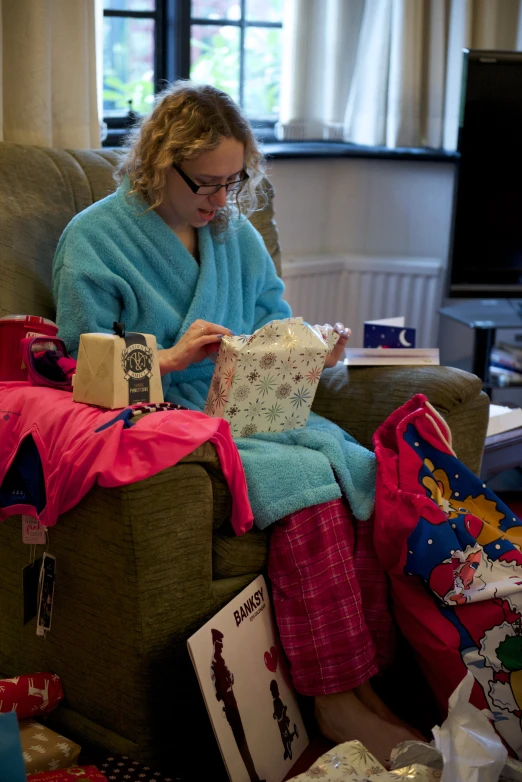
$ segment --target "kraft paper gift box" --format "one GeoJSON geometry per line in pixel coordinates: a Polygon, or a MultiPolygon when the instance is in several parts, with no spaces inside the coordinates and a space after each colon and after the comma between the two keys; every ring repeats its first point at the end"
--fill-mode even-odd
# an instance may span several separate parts
{"type": "Polygon", "coordinates": [[[72,741],[58,734],[40,723],[31,720],[19,722],[21,744],[26,773],[30,774],[45,771],[53,771],[58,769],[69,768],[77,763],[81,747],[72,741]]]}
{"type": "Polygon", "coordinates": [[[153,335],[128,332],[124,337],[106,333],[88,333],[80,335],[80,340],[76,372],[73,379],[73,400],[111,409],[122,408],[138,403],[157,403],[164,402],[156,340],[153,335]]]}
{"type": "Polygon", "coordinates": [[[204,411],[207,415],[224,418],[229,421],[233,436],[244,437],[260,432],[276,432],[305,427],[327,354],[332,350],[340,336],[332,330],[306,324],[300,316],[283,320],[274,320],[249,336],[223,337],[204,411]]]}

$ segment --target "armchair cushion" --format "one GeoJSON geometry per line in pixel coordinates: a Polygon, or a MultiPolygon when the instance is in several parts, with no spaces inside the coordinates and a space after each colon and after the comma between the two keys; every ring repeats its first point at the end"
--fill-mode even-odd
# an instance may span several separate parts
{"type": "Polygon", "coordinates": [[[477,377],[459,369],[435,366],[425,367],[368,367],[348,368],[339,363],[335,368],[324,370],[312,408],[315,412],[333,421],[346,430],[363,445],[371,449],[373,435],[377,429],[392,412],[418,393],[424,393],[431,403],[443,416],[451,429],[454,449],[458,457],[475,473],[479,473],[488,421],[489,399],[482,389],[482,381],[477,377]]]}

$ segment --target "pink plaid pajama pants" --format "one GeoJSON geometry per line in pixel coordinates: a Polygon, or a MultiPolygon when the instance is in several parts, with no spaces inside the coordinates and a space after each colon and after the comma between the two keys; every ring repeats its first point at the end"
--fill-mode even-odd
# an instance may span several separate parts
{"type": "Polygon", "coordinates": [[[312,696],[349,690],[367,681],[392,661],[394,646],[394,629],[388,605],[388,588],[386,575],[378,563],[373,544],[373,517],[366,521],[355,520],[345,502],[340,499],[301,510],[286,517],[273,527],[270,546],[269,573],[276,616],[282,644],[289,662],[293,681],[298,692],[312,696]]]}

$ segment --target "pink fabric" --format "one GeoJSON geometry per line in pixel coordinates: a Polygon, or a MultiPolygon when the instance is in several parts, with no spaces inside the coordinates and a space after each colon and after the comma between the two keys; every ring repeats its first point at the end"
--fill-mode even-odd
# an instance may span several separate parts
{"type": "MultiPolygon", "coordinates": [[[[249,502],[245,477],[237,449],[232,439],[228,422],[193,411],[156,412],[145,416],[129,429],[124,429],[121,421],[96,434],[96,429],[114,418],[118,411],[103,409],[73,402],[71,392],[34,386],[22,381],[0,383],[0,483],[2,482],[22,440],[31,434],[41,457],[45,481],[47,504],[38,517],[44,526],[54,526],[59,516],[77,504],[95,483],[105,487],[114,487],[142,480],[176,463],[207,440],[214,444],[233,499],[231,522],[237,535],[251,529],[253,516],[249,502]]],[[[33,507],[19,504],[0,509],[0,521],[12,515],[23,513],[37,515],[33,507]]]]}
{"type": "Polygon", "coordinates": [[[77,362],[74,358],[70,357],[64,357],[57,360],[58,364],[64,373],[69,377],[75,373],[76,369],[77,362]]]}
{"type": "Polygon", "coordinates": [[[348,690],[367,681],[391,661],[394,648],[394,628],[388,606],[388,591],[386,575],[378,563],[373,545],[373,519],[363,522],[354,520],[345,502],[341,499],[297,511],[275,525],[272,532],[269,561],[269,575],[273,590],[273,599],[281,640],[289,661],[294,685],[300,693],[311,696],[348,690]]]}

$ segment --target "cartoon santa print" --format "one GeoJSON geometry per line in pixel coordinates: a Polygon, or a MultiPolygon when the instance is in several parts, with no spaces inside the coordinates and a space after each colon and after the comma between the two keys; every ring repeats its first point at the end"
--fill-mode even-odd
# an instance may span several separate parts
{"type": "Polygon", "coordinates": [[[519,630],[522,618],[522,567],[518,562],[518,555],[509,557],[517,549],[510,541],[481,547],[471,534],[471,530],[478,527],[467,513],[434,525],[422,517],[408,540],[408,555],[404,572],[420,576],[428,586],[439,610],[459,634],[459,651],[463,664],[471,671],[482,692],[483,706],[492,712],[496,730],[518,756],[522,759],[522,635],[519,630]]]}

